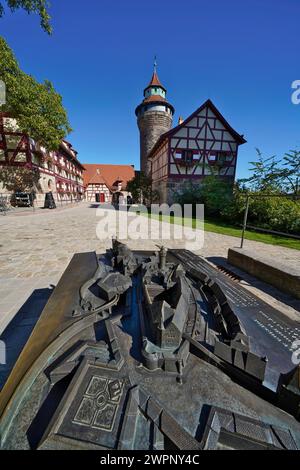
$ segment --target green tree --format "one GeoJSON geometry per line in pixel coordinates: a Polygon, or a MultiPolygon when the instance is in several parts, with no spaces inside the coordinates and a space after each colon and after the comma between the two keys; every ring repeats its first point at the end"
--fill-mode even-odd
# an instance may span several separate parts
{"type": "Polygon", "coordinates": [[[190,181],[186,182],[179,191],[174,191],[174,198],[176,202],[182,205],[187,204],[204,204],[206,214],[214,216],[219,215],[222,209],[232,201],[232,185],[215,175],[208,175],[199,183],[194,183],[190,181]]]}
{"type": "Polygon", "coordinates": [[[22,167],[12,166],[2,166],[0,173],[0,183],[10,192],[27,192],[36,191],[39,189],[39,185],[40,173],[38,169],[34,168],[34,169],[26,166],[22,167]]]}
{"type": "Polygon", "coordinates": [[[249,191],[242,182],[239,180],[234,183],[233,189],[232,198],[224,205],[220,211],[221,218],[230,223],[234,225],[239,225],[242,223],[246,206],[246,198],[249,192],[249,191]]]}
{"type": "Polygon", "coordinates": [[[282,170],[282,177],[286,184],[286,188],[287,192],[291,192],[298,197],[300,189],[299,187],[300,179],[300,151],[294,150],[290,150],[290,152],[285,154],[283,158],[284,167],[282,170]]]}
{"type": "Polygon", "coordinates": [[[297,196],[299,193],[300,171],[300,151],[296,150],[291,150],[283,156],[283,158],[278,160],[275,156],[264,158],[260,150],[256,149],[258,156],[258,160],[250,162],[251,166],[249,170],[252,174],[249,178],[241,180],[250,190],[257,191],[265,191],[269,190],[271,192],[291,193],[297,196]]]}
{"type": "MultiPolygon", "coordinates": [[[[41,26],[49,35],[52,30],[50,23],[50,17],[48,13],[48,8],[49,4],[47,0],[6,0],[6,3],[10,10],[13,12],[19,9],[24,9],[28,14],[33,13],[38,14],[40,18],[41,26]]],[[[0,17],[4,16],[4,10],[3,1],[0,1],[0,17]]]]}
{"type": "Polygon", "coordinates": [[[1,111],[8,112],[11,116],[16,118],[20,129],[49,150],[54,150],[58,148],[60,142],[71,130],[68,120],[67,114],[63,106],[61,97],[55,90],[51,82],[46,80],[44,83],[39,83],[30,75],[28,75],[21,70],[17,61],[12,51],[2,37],[0,37],[0,79],[6,84],[6,104],[0,107],[1,111]]]}
{"type": "Polygon", "coordinates": [[[131,193],[134,203],[143,203],[148,204],[157,200],[158,196],[157,192],[152,190],[152,179],[144,174],[143,172],[138,172],[132,180],[128,182],[126,190],[131,193]]]}
{"type": "Polygon", "coordinates": [[[212,216],[216,215],[218,216],[224,207],[231,202],[232,198],[232,184],[229,182],[217,177],[213,176],[207,176],[204,180],[201,186],[201,201],[205,206],[206,213],[212,215],[212,216]]]}
{"type": "Polygon", "coordinates": [[[250,196],[249,202],[248,221],[248,225],[288,233],[293,233],[299,235],[300,231],[300,206],[299,202],[288,197],[283,192],[272,190],[269,188],[263,191],[255,190],[257,191],[247,189],[237,182],[234,189],[232,200],[220,212],[222,219],[232,224],[241,226],[243,220],[246,204],[247,196],[250,196]]]}
{"type": "Polygon", "coordinates": [[[175,202],[182,205],[187,204],[195,204],[200,203],[202,202],[201,183],[195,183],[190,180],[188,180],[183,183],[179,189],[173,189],[173,193],[174,199],[175,202]]]}
{"type": "Polygon", "coordinates": [[[249,162],[251,166],[248,170],[252,173],[249,178],[240,180],[240,181],[248,186],[251,190],[264,191],[268,189],[272,190],[280,190],[282,181],[282,174],[281,169],[279,166],[280,162],[276,160],[276,156],[265,158],[259,149],[256,149],[258,160],[249,162]]]}

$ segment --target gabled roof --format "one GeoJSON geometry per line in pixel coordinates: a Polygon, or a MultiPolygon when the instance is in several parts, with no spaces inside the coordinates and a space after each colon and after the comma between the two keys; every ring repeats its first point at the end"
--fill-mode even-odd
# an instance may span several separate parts
{"type": "Polygon", "coordinates": [[[89,181],[89,184],[107,184],[102,175],[97,172],[96,172],[89,181]]]}
{"type": "Polygon", "coordinates": [[[202,111],[205,107],[209,107],[211,110],[222,123],[227,131],[235,138],[239,145],[246,143],[246,141],[243,136],[237,133],[230,125],[219,111],[215,106],[209,98],[197,109],[187,118],[180,124],[161,135],[153,148],[147,158],[151,158],[154,153],[161,144],[166,138],[171,136],[175,134],[179,130],[184,127],[190,121],[202,111]]]}
{"type": "Polygon", "coordinates": [[[128,165],[122,165],[100,164],[85,164],[84,181],[84,186],[87,186],[89,184],[106,184],[109,189],[112,189],[116,181],[122,181],[122,189],[126,187],[128,181],[134,178],[135,174],[134,166],[128,165]]]}

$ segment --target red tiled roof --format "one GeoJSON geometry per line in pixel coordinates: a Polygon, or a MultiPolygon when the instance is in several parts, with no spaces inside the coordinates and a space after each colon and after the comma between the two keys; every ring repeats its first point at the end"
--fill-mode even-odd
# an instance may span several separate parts
{"type": "Polygon", "coordinates": [[[102,175],[97,173],[97,170],[96,172],[91,178],[89,181],[89,184],[107,184],[102,175]]]}
{"type": "Polygon", "coordinates": [[[155,86],[160,87],[164,90],[166,91],[165,87],[161,84],[157,74],[154,70],[150,83],[146,88],[146,89],[152,86],[155,86]]]}
{"type": "Polygon", "coordinates": [[[152,95],[151,97],[147,98],[144,99],[143,102],[138,105],[135,111],[135,113],[138,117],[138,114],[141,108],[151,102],[154,103],[160,103],[168,106],[171,110],[174,115],[175,110],[173,106],[166,100],[162,97],[157,95],[152,95]]]}
{"type": "Polygon", "coordinates": [[[119,174],[115,181],[116,182],[122,182],[123,180],[123,179],[119,174]]]}
{"type": "Polygon", "coordinates": [[[84,166],[86,170],[83,175],[84,179],[84,186],[87,186],[89,184],[106,184],[110,189],[117,180],[122,181],[122,190],[126,187],[127,182],[134,178],[135,174],[134,166],[128,165],[122,165],[100,164],[85,164],[84,166]],[[99,172],[96,171],[99,170],[99,172]]]}
{"type": "Polygon", "coordinates": [[[144,99],[143,102],[153,102],[162,101],[166,101],[165,98],[159,95],[150,95],[150,96],[144,99]]]}
{"type": "Polygon", "coordinates": [[[150,82],[149,85],[150,86],[162,86],[158,77],[157,73],[154,71],[150,82]]]}

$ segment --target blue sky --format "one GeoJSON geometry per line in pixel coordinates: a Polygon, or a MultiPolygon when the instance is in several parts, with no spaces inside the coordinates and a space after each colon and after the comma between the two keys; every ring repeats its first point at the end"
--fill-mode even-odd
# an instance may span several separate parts
{"type": "Polygon", "coordinates": [[[129,163],[139,167],[139,139],[134,110],[142,98],[142,92],[152,74],[153,55],[157,54],[159,77],[168,90],[168,99],[176,107],[175,125],[180,114],[185,118],[207,99],[211,99],[234,128],[246,137],[248,143],[240,147],[237,177],[246,177],[249,166],[248,162],[256,158],[256,146],[267,156],[275,154],[280,156],[289,150],[300,146],[300,107],[291,103],[291,83],[300,77],[299,63],[300,43],[299,27],[300,0],[213,0],[163,0],[156,2],[141,0],[51,0],[51,13],[54,32],[50,37],[39,28],[39,18],[20,12],[11,15],[8,11],[0,23],[0,33],[13,49],[23,69],[40,80],[49,79],[62,95],[74,132],[68,137],[78,151],[81,162],[129,163]]]}

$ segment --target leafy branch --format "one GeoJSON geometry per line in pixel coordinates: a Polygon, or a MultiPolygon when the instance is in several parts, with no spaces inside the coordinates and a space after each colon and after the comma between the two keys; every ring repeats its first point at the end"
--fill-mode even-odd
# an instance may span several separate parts
{"type": "Polygon", "coordinates": [[[0,107],[0,111],[6,112],[17,119],[18,125],[20,129],[49,150],[54,150],[58,148],[60,142],[71,130],[66,112],[62,103],[62,98],[55,90],[51,82],[47,80],[42,83],[37,82],[32,76],[27,74],[21,70],[17,61],[12,51],[9,47],[4,39],[0,35],[0,79],[6,84],[6,104],[0,107]]]}
{"type": "MultiPolygon", "coordinates": [[[[19,9],[23,9],[29,14],[34,13],[39,15],[40,19],[40,23],[43,30],[49,34],[51,34],[52,30],[50,23],[50,17],[48,13],[49,4],[47,0],[6,0],[7,5],[9,9],[13,12],[19,9]]],[[[0,17],[3,17],[5,10],[4,11],[3,0],[0,3],[0,17]]]]}

